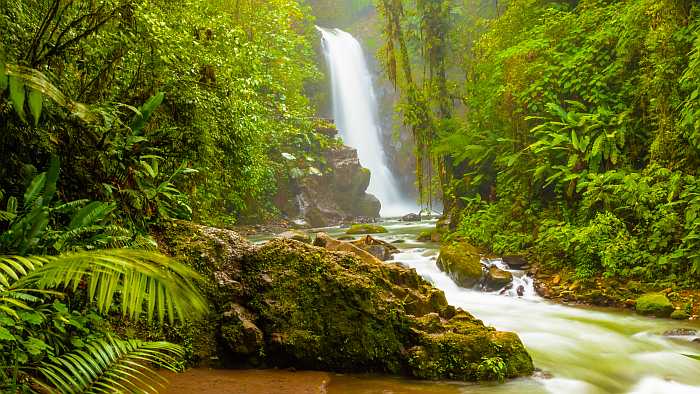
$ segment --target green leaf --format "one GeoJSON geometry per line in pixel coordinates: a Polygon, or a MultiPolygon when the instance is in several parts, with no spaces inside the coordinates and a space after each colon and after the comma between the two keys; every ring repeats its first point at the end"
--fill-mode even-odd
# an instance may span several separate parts
{"type": "Polygon", "coordinates": [[[164,93],[160,92],[153,96],[148,100],[143,105],[140,109],[140,114],[137,114],[132,121],[131,126],[133,133],[137,135],[141,133],[146,124],[157,107],[160,106],[164,98],[164,93]]]}
{"type": "Polygon", "coordinates": [[[16,338],[13,336],[9,330],[2,326],[0,326],[0,341],[16,341],[16,338]]]}
{"type": "Polygon", "coordinates": [[[34,356],[38,356],[39,355],[50,347],[43,341],[39,339],[31,337],[27,340],[23,342],[24,347],[28,353],[34,356]]]}
{"type": "Polygon", "coordinates": [[[42,111],[43,101],[43,97],[42,93],[36,90],[31,90],[29,94],[29,100],[28,102],[30,110],[34,120],[34,127],[38,126],[39,119],[42,111]]]}
{"type": "Polygon", "coordinates": [[[22,121],[26,122],[26,118],[24,108],[25,98],[26,94],[23,81],[16,77],[10,76],[9,80],[10,96],[11,101],[14,107],[16,112],[22,121]]]}

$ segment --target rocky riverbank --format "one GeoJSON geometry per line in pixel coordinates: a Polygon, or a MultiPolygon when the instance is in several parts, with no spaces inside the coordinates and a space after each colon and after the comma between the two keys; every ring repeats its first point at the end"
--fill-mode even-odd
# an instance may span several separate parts
{"type": "MultiPolygon", "coordinates": [[[[195,329],[176,331],[180,341],[189,344],[192,363],[208,363],[228,367],[293,367],[297,369],[391,373],[427,379],[451,379],[471,381],[492,380],[528,375],[533,371],[532,361],[516,334],[498,331],[485,325],[466,311],[448,305],[443,292],[430,285],[413,270],[396,263],[384,263],[358,245],[326,238],[316,246],[289,239],[275,239],[259,246],[252,245],[234,232],[182,223],[162,228],[158,237],[162,249],[198,270],[204,277],[204,289],[211,303],[211,312],[207,321],[198,323],[195,329]]],[[[377,244],[365,241],[364,246],[371,251],[377,244]]]]}

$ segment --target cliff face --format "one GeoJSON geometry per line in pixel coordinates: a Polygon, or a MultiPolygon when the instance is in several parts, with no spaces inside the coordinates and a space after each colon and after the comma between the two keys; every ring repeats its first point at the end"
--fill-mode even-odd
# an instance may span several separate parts
{"type": "MultiPolygon", "coordinates": [[[[371,221],[378,217],[381,205],[377,198],[366,192],[370,179],[370,173],[368,169],[362,167],[355,149],[342,145],[337,144],[322,151],[323,160],[325,164],[323,172],[309,173],[301,177],[284,177],[278,180],[279,188],[274,200],[275,204],[288,219],[301,219],[308,225],[312,227],[321,227],[337,225],[343,222],[371,221]]],[[[333,138],[337,133],[334,127],[326,127],[316,131],[333,138]]]]}
{"type": "Polygon", "coordinates": [[[245,365],[291,367],[308,369],[365,372],[386,372],[428,379],[493,380],[527,375],[533,372],[532,361],[516,334],[496,331],[466,312],[448,305],[444,293],[424,280],[413,270],[396,263],[384,263],[351,244],[320,237],[326,247],[318,247],[287,239],[276,239],[257,247],[230,231],[183,223],[164,229],[159,237],[161,248],[199,271],[204,278],[203,287],[210,301],[210,314],[206,322],[196,325],[207,329],[195,331],[178,340],[191,344],[193,354],[203,360],[218,359],[223,366],[245,365]]]}

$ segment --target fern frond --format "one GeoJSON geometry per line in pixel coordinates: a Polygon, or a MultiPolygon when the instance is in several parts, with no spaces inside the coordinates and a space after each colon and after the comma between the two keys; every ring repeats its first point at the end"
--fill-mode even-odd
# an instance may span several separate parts
{"type": "Polygon", "coordinates": [[[67,253],[56,257],[41,257],[49,261],[40,268],[36,269],[14,283],[13,288],[22,287],[45,289],[69,288],[75,291],[83,282],[86,286],[90,300],[95,302],[100,312],[107,312],[118,294],[120,298],[120,307],[124,316],[136,317],[145,311],[150,321],[156,313],[162,323],[166,314],[171,322],[176,318],[194,317],[203,314],[207,308],[207,303],[194,284],[201,279],[197,273],[185,266],[169,258],[157,253],[126,249],[113,249],[88,252],[67,253]]]}
{"type": "Polygon", "coordinates": [[[86,348],[52,358],[51,362],[46,362],[39,369],[49,387],[60,393],[107,393],[114,392],[137,393],[156,393],[165,387],[166,380],[152,368],[155,367],[177,372],[179,368],[179,361],[185,352],[181,346],[165,342],[144,342],[136,340],[123,340],[108,338],[93,341],[87,344],[86,348]]]}
{"type": "Polygon", "coordinates": [[[10,287],[11,283],[16,281],[30,272],[46,264],[49,260],[47,257],[33,257],[11,256],[0,256],[0,285],[6,287],[10,287]]]}

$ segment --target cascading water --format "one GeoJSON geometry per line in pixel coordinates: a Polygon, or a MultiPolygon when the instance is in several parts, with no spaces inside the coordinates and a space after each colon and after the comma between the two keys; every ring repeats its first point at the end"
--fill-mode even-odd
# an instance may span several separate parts
{"type": "Polygon", "coordinates": [[[407,382],[396,383],[388,379],[361,383],[366,379],[338,378],[329,388],[328,393],[357,394],[371,392],[394,392],[442,394],[504,394],[509,393],[532,394],[700,394],[700,362],[683,355],[700,353],[700,345],[690,342],[698,336],[672,337],[659,335],[672,328],[699,329],[696,324],[649,318],[608,310],[597,310],[552,304],[535,294],[532,280],[523,271],[512,270],[500,259],[481,261],[486,267],[493,265],[513,273],[513,284],[502,291],[487,292],[462,288],[436,266],[437,252],[435,245],[413,242],[417,233],[434,225],[434,221],[415,224],[388,222],[382,224],[390,231],[375,237],[390,242],[400,239],[407,241],[396,245],[402,250],[392,258],[411,268],[444,292],[450,304],[465,309],[496,329],[517,332],[533,358],[536,367],[544,370],[533,378],[513,380],[501,385],[464,386],[435,384],[431,386],[407,382]],[[517,290],[521,285],[522,290],[519,295],[517,290]],[[372,390],[364,390],[371,385],[372,390]]]}
{"type": "Polygon", "coordinates": [[[322,32],[324,53],[329,68],[332,86],[333,115],[341,136],[345,144],[356,149],[362,165],[370,170],[371,176],[368,192],[374,194],[382,204],[381,215],[385,217],[397,216],[418,210],[415,204],[403,197],[395,178],[388,167],[386,157],[381,139],[381,129],[376,111],[377,105],[371,76],[360,44],[351,34],[337,29],[327,29],[318,27],[318,31],[322,32]]]}

